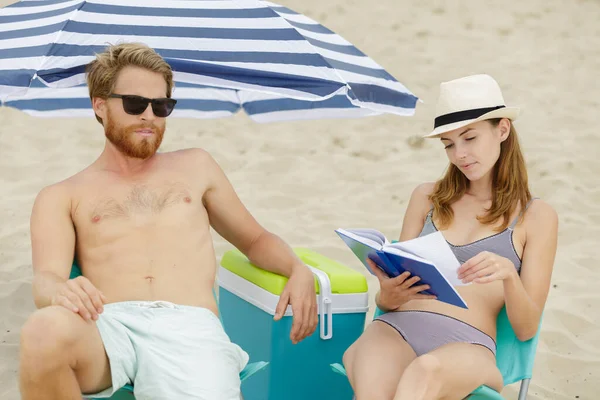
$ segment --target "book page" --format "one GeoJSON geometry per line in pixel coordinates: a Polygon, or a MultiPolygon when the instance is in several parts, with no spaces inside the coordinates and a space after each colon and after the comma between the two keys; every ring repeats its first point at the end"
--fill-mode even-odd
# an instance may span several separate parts
{"type": "MultiPolygon", "coordinates": [[[[382,249],[382,245],[376,237],[375,238],[366,236],[363,234],[359,234],[355,233],[355,230],[348,230],[339,228],[335,230],[335,232],[353,240],[368,246],[373,249],[378,250],[382,249]]],[[[349,245],[350,247],[350,243],[346,243],[349,245]]]]}
{"type": "Polygon", "coordinates": [[[372,271],[368,261],[370,258],[382,270],[389,276],[398,276],[398,271],[387,263],[385,259],[379,256],[378,251],[380,251],[382,247],[376,236],[373,240],[350,231],[339,228],[335,230],[338,235],[357,257],[372,275],[376,273],[372,271]]]}
{"type": "Polygon", "coordinates": [[[457,271],[461,264],[459,262],[441,233],[438,231],[431,234],[406,241],[388,245],[388,247],[395,247],[429,261],[434,264],[449,282],[454,286],[461,286],[465,285],[458,277],[457,271]]]}
{"type": "Polygon", "coordinates": [[[389,243],[386,237],[380,232],[374,229],[362,228],[357,228],[355,229],[345,229],[345,231],[353,233],[357,235],[368,239],[379,244],[379,247],[389,243]]]}

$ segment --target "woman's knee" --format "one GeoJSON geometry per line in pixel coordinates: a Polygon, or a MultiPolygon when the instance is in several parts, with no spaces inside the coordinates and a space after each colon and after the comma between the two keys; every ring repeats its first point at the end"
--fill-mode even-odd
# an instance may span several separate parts
{"type": "Polygon", "coordinates": [[[356,342],[355,342],[344,351],[342,358],[342,363],[347,370],[348,367],[351,363],[354,357],[356,342]]]}
{"type": "Polygon", "coordinates": [[[500,371],[497,367],[494,367],[490,372],[490,377],[485,380],[482,384],[484,384],[495,390],[500,393],[503,390],[504,386],[504,380],[502,375],[500,371]]]}
{"type": "Polygon", "coordinates": [[[51,306],[35,311],[29,318],[23,326],[21,332],[21,352],[25,355],[32,353],[38,357],[50,356],[54,356],[61,353],[74,344],[77,338],[76,315],[63,307],[51,306]]]}
{"type": "Polygon", "coordinates": [[[440,374],[442,370],[442,365],[439,359],[433,355],[427,354],[423,354],[412,361],[407,368],[406,373],[410,371],[416,376],[420,376],[424,380],[428,382],[437,382],[440,374]]]}

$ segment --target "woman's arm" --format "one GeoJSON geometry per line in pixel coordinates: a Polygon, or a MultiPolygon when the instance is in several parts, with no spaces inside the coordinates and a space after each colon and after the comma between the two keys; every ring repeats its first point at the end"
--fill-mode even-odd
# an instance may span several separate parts
{"type": "Polygon", "coordinates": [[[511,260],[488,251],[483,251],[465,262],[459,269],[458,277],[465,283],[473,282],[483,284],[498,280],[503,281],[503,286],[506,310],[516,336],[523,341],[531,339],[536,334],[549,289],[557,243],[558,219],[556,212],[548,205],[541,201],[537,201],[526,211],[524,225],[526,234],[524,251],[522,258],[520,276],[511,260]]]}
{"type": "MultiPolygon", "coordinates": [[[[428,198],[429,194],[433,191],[434,183],[423,183],[416,187],[412,192],[403,220],[402,227],[399,239],[401,241],[409,240],[418,237],[423,227],[425,218],[430,209],[430,202],[428,198]]],[[[375,303],[381,310],[385,312],[393,310],[393,305],[391,308],[380,302],[381,289],[376,294],[375,299],[375,303]]],[[[402,284],[406,277],[401,276],[396,278],[398,285],[402,284]]],[[[403,296],[395,296],[394,297],[400,298],[403,296]]]]}
{"type": "Polygon", "coordinates": [[[434,183],[423,183],[416,187],[412,192],[404,217],[399,240],[404,241],[418,237],[423,227],[427,213],[428,213],[431,207],[431,203],[428,197],[432,192],[434,188],[434,183]]]}
{"type": "Polygon", "coordinates": [[[558,226],[558,217],[554,209],[550,205],[538,199],[527,210],[525,219],[526,235],[526,241],[522,259],[521,271],[520,275],[514,274],[503,281],[506,307],[508,317],[517,337],[523,341],[531,339],[536,334],[549,290],[557,246],[558,226]]]}

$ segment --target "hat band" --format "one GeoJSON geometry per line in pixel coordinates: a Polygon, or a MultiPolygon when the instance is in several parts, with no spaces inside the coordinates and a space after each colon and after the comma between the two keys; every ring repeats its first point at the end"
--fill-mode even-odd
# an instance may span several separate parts
{"type": "Polygon", "coordinates": [[[474,109],[456,112],[443,115],[436,118],[435,117],[434,128],[438,128],[440,126],[462,121],[467,120],[475,119],[489,112],[505,107],[505,105],[501,105],[499,106],[491,107],[474,109]]]}

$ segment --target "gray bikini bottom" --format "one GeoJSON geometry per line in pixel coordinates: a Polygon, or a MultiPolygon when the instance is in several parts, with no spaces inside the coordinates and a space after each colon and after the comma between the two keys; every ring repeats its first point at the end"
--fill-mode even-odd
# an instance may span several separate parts
{"type": "Polygon", "coordinates": [[[426,311],[409,310],[405,311],[389,312],[378,317],[374,320],[386,323],[396,329],[404,339],[412,348],[415,352],[417,356],[427,353],[445,344],[460,342],[484,346],[496,356],[496,343],[491,337],[480,330],[466,323],[452,317],[437,313],[426,311]]]}

